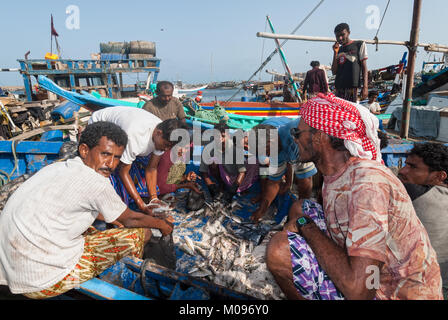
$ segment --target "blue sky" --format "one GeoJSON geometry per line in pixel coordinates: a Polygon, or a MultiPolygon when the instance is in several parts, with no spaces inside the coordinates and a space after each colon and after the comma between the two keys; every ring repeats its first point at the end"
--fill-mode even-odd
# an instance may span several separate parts
{"type": "MultiPolygon", "coordinates": [[[[277,33],[289,34],[320,0],[273,1],[269,0],[239,0],[139,1],[135,0],[119,1],[90,0],[26,1],[2,1],[0,25],[2,32],[2,48],[0,52],[0,68],[18,68],[17,58],[22,58],[27,51],[31,51],[30,58],[43,58],[46,52],[50,52],[50,13],[54,16],[55,27],[60,36],[58,40],[62,50],[63,58],[84,59],[89,58],[91,53],[99,52],[99,42],[141,40],[156,41],[157,56],[162,59],[159,80],[182,80],[188,83],[233,80],[247,80],[275,47],[274,40],[255,37],[257,32],[266,30],[266,15],[269,15],[277,33]],[[80,11],[80,30],[66,28],[66,8],[70,5],[77,5],[80,11]]],[[[373,39],[377,29],[367,29],[366,22],[370,15],[365,10],[370,5],[378,6],[382,15],[388,0],[326,0],[296,34],[332,37],[334,26],[342,21],[350,24],[352,38],[373,39]]],[[[421,19],[420,42],[448,44],[446,13],[448,6],[447,0],[424,0],[421,19]]],[[[332,57],[331,44],[290,40],[284,47],[287,60],[294,73],[308,71],[310,61],[318,60],[323,64],[330,64],[332,57]]],[[[385,40],[409,40],[413,5],[413,0],[392,0],[378,37],[385,40]]],[[[406,49],[400,46],[380,46],[379,51],[375,52],[375,46],[368,45],[368,68],[373,69],[397,63],[406,49]]],[[[0,73],[0,85],[22,85],[21,77],[16,73],[0,73]]],[[[435,56],[419,49],[416,71],[420,69],[423,60],[432,60],[435,56]]],[[[283,71],[278,54],[264,69],[283,71]]],[[[260,79],[264,80],[271,78],[263,71],[260,79]]],[[[140,75],[140,80],[144,80],[144,75],[140,75]]]]}

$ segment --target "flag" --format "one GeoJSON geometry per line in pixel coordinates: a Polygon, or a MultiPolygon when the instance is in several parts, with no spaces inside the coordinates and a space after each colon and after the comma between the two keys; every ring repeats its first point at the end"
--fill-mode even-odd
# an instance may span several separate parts
{"type": "Polygon", "coordinates": [[[54,27],[53,21],[53,17],[51,14],[51,35],[56,37],[59,36],[57,32],[54,27]]]}

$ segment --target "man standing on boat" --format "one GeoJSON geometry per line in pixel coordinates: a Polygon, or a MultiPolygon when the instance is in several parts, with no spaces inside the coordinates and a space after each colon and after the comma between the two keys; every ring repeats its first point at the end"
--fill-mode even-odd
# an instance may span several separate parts
{"type": "Polygon", "coordinates": [[[302,106],[300,124],[291,131],[298,146],[301,161],[312,161],[324,177],[323,206],[309,200],[296,201],[290,208],[289,220],[284,229],[272,238],[267,249],[267,265],[284,293],[291,299],[442,299],[442,283],[436,253],[432,247],[427,232],[415,213],[412,203],[402,183],[382,162],[378,134],[378,119],[364,107],[336,97],[332,94],[320,94],[302,106]]]}
{"type": "Polygon", "coordinates": [[[96,276],[125,256],[134,256],[142,259],[144,246],[151,238],[151,228],[159,229],[163,235],[170,235],[174,226],[163,218],[130,210],[117,194],[111,185],[108,178],[118,164],[128,142],[126,133],[118,126],[109,122],[97,122],[87,126],[80,137],[77,157],[61,162],[53,163],[39,171],[21,185],[8,200],[0,216],[0,284],[9,286],[12,293],[21,294],[34,299],[50,298],[61,294],[96,276]],[[97,217],[109,222],[117,221],[126,227],[99,231],[90,226],[97,217]]]}
{"type": "Polygon", "coordinates": [[[436,143],[416,143],[414,147],[410,152],[406,160],[406,165],[398,172],[398,177],[404,184],[412,201],[417,215],[427,230],[431,243],[437,254],[437,260],[440,265],[443,284],[444,288],[448,291],[448,185],[448,147],[442,144],[436,143]]]}
{"type": "Polygon", "coordinates": [[[186,117],[182,104],[179,99],[173,96],[174,86],[171,82],[165,81],[161,81],[157,83],[156,92],[156,97],[145,103],[142,109],[143,109],[153,114],[162,120],[173,119],[178,119],[184,122],[186,117]]]}
{"type": "Polygon", "coordinates": [[[170,136],[173,131],[177,129],[188,129],[185,123],[176,119],[170,119],[163,121],[154,115],[144,110],[136,108],[116,106],[104,109],[94,112],[89,120],[89,124],[100,121],[108,121],[114,123],[124,130],[128,136],[128,142],[121,158],[118,168],[118,173],[111,174],[111,180],[117,192],[121,197],[124,202],[134,208],[134,204],[141,212],[148,212],[148,207],[142,197],[147,197],[150,201],[157,202],[158,197],[157,192],[157,169],[162,156],[175,145],[178,141],[170,141],[170,136]]]}
{"type": "Polygon", "coordinates": [[[328,93],[328,86],[326,78],[325,71],[320,68],[320,61],[312,61],[310,65],[313,68],[307,72],[304,82],[303,87],[304,97],[312,98],[316,96],[319,92],[322,93],[328,93]]]}
{"type": "Polygon", "coordinates": [[[368,93],[368,71],[366,62],[368,58],[366,46],[365,42],[361,41],[353,41],[349,38],[350,34],[350,30],[349,25],[345,23],[341,23],[336,26],[334,30],[335,36],[337,41],[333,46],[334,53],[332,67],[332,72],[336,77],[335,81],[336,95],[337,96],[346,100],[354,102],[358,102],[358,89],[362,86],[361,95],[361,100],[367,99],[368,93]]]}

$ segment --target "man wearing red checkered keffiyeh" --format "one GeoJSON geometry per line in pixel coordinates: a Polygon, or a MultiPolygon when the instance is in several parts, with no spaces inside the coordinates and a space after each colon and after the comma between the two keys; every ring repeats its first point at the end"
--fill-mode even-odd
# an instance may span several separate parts
{"type": "Polygon", "coordinates": [[[426,300],[443,298],[441,276],[436,254],[430,243],[427,232],[418,218],[405,188],[398,178],[382,163],[378,133],[378,121],[366,108],[331,95],[320,94],[302,106],[301,119],[297,128],[292,128],[291,133],[299,149],[299,162],[313,162],[323,176],[322,205],[307,199],[295,202],[291,207],[284,229],[273,236],[268,245],[266,253],[267,266],[288,299],[421,299],[426,300]]]}
{"type": "Polygon", "coordinates": [[[352,156],[381,162],[380,143],[378,136],[378,132],[379,123],[378,119],[365,108],[357,104],[341,99],[330,93],[326,95],[320,94],[315,98],[309,100],[306,104],[302,106],[301,115],[304,122],[311,127],[320,130],[333,137],[344,140],[344,145],[352,156]]]}

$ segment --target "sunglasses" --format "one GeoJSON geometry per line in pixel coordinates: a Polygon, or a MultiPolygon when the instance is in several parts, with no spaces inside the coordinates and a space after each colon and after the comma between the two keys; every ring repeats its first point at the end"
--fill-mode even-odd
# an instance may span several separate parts
{"type": "Polygon", "coordinates": [[[309,132],[312,130],[300,130],[297,128],[291,128],[290,131],[291,137],[292,135],[294,139],[299,139],[300,135],[305,132],[309,132]]]}

